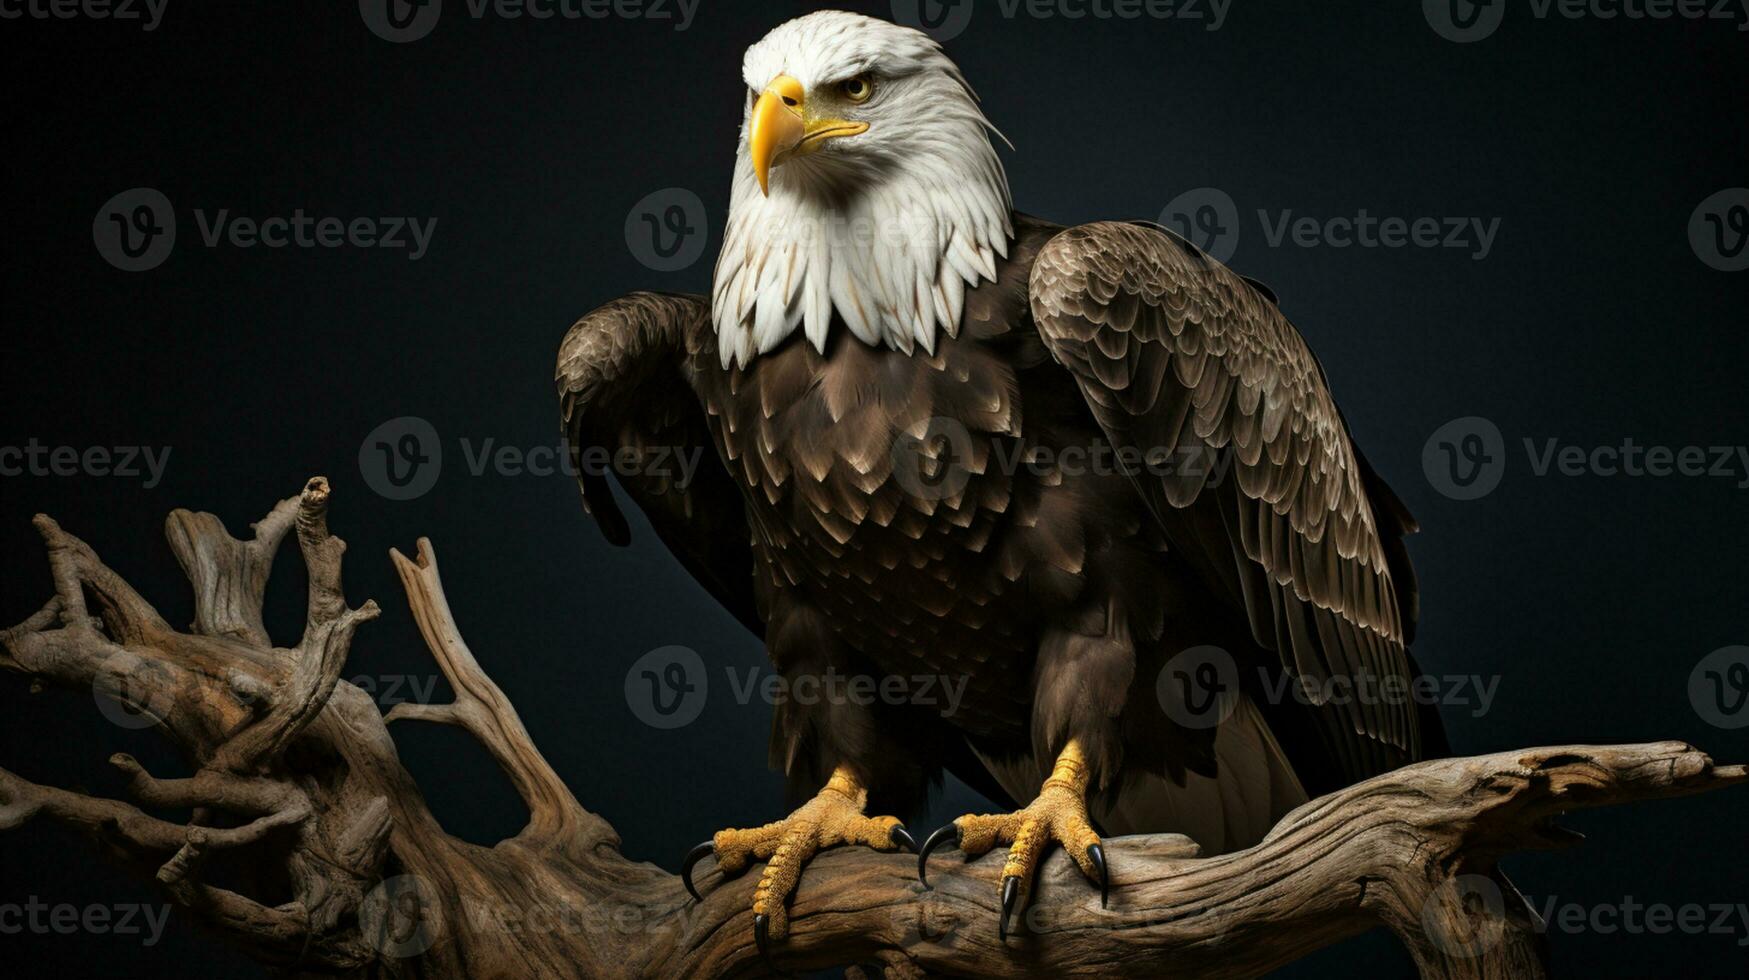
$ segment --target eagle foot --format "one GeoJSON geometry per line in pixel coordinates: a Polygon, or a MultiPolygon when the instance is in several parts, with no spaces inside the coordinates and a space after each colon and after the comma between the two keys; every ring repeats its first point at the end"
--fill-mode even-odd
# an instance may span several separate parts
{"type": "Polygon", "coordinates": [[[753,903],[755,940],[762,956],[768,957],[770,941],[788,935],[787,900],[796,889],[802,868],[822,849],[843,844],[861,844],[879,851],[916,850],[915,842],[896,816],[867,817],[863,813],[868,794],[847,767],[840,766],[817,795],[783,820],[748,829],[723,829],[688,853],[682,868],[682,882],[695,899],[701,898],[692,880],[692,869],[707,854],[714,855],[719,871],[725,876],[737,875],[755,861],[766,861],[766,867],[755,890],[753,903]]]}
{"type": "Polygon", "coordinates": [[[1036,798],[1024,808],[1012,813],[962,816],[929,836],[919,853],[919,878],[927,889],[927,855],[950,837],[970,861],[1003,843],[1010,846],[999,887],[1001,906],[998,937],[1006,941],[1010,916],[1026,901],[1043,854],[1052,841],[1062,844],[1085,875],[1100,886],[1102,908],[1109,903],[1109,875],[1101,840],[1089,822],[1085,799],[1088,775],[1078,744],[1071,739],[1036,798]]]}

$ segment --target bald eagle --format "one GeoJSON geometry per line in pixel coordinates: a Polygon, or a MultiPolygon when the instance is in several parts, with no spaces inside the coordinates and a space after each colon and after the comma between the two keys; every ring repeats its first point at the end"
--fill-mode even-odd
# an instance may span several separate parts
{"type": "MultiPolygon", "coordinates": [[[[951,839],[970,856],[1009,844],[1000,897],[1002,936],[1047,846],[1060,843],[1104,894],[1110,883],[1099,834],[1178,831],[1216,852],[1251,845],[1288,809],[1314,795],[1440,750],[1437,718],[1405,697],[1330,697],[1342,682],[1407,683],[1417,592],[1403,542],[1415,522],[1354,446],[1316,360],[1269,293],[1158,226],[1107,221],[1067,228],[1015,212],[990,126],[963,74],[924,33],[864,16],[822,11],[779,25],[744,54],[745,116],[735,159],[730,210],[710,297],[634,292],[586,315],[565,334],[556,371],[563,427],[572,452],[703,448],[714,462],[686,484],[661,467],[620,476],[622,486],[683,565],[765,642],[773,665],[788,681],[829,676],[940,680],[960,697],[786,698],[776,706],[770,752],[802,803],[789,818],[758,828],[722,830],[687,857],[686,868],[710,854],[725,874],[766,862],[753,905],[760,949],[787,931],[785,905],[806,862],[824,846],[916,847],[894,814],[913,812],[948,771],[1015,812],[964,816],[932,836],[919,857],[951,839]],[[1173,699],[1187,650],[1222,707],[1205,722],[1173,699]]],[[[604,476],[578,466],[585,506],[614,544],[630,537],[604,476]]]]}

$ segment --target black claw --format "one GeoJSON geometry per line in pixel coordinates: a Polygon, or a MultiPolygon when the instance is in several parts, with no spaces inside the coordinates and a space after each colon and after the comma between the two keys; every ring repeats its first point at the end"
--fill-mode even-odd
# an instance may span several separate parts
{"type": "Polygon", "coordinates": [[[891,830],[890,837],[893,843],[907,851],[915,853],[917,849],[916,842],[903,825],[896,825],[891,830]]]}
{"type": "Polygon", "coordinates": [[[951,835],[955,847],[959,845],[959,836],[957,826],[951,823],[932,832],[918,851],[918,869],[920,881],[926,889],[930,887],[927,882],[926,871],[928,857],[932,851],[951,835]]]}
{"type": "Polygon", "coordinates": [[[1008,933],[1008,921],[1018,901],[1019,895],[1019,878],[1015,876],[1009,876],[1004,879],[1002,887],[1002,909],[999,922],[999,939],[1005,943],[1008,933]]]}
{"type": "Polygon", "coordinates": [[[1102,910],[1108,906],[1109,886],[1109,874],[1101,843],[1093,843],[1088,848],[1087,855],[1100,874],[1101,904],[1102,910]]]}
{"type": "Polygon", "coordinates": [[[714,845],[712,841],[708,840],[692,848],[684,858],[680,873],[686,890],[690,893],[694,900],[703,901],[702,897],[692,881],[692,871],[695,865],[706,856],[714,853],[714,845]]]}
{"type": "Polygon", "coordinates": [[[762,959],[767,966],[771,966],[770,955],[769,916],[757,913],[754,917],[754,931],[756,946],[762,959]]]}

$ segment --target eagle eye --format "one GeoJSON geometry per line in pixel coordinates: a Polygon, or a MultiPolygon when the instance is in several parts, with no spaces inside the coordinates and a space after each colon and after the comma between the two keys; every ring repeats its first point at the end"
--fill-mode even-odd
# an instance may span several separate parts
{"type": "Polygon", "coordinates": [[[844,97],[850,101],[859,104],[865,102],[872,96],[874,89],[872,78],[866,74],[861,74],[845,80],[839,84],[839,88],[844,97]]]}

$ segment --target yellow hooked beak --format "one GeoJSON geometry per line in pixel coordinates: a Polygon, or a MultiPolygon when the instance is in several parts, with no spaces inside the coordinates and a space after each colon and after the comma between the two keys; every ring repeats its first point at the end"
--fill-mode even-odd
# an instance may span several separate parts
{"type": "Polygon", "coordinates": [[[792,155],[811,153],[831,138],[858,135],[869,128],[867,123],[830,118],[810,118],[805,103],[805,91],[800,82],[789,75],[780,75],[771,80],[753,107],[749,128],[749,148],[752,165],[763,194],[769,194],[768,181],[769,171],[792,155]]]}

